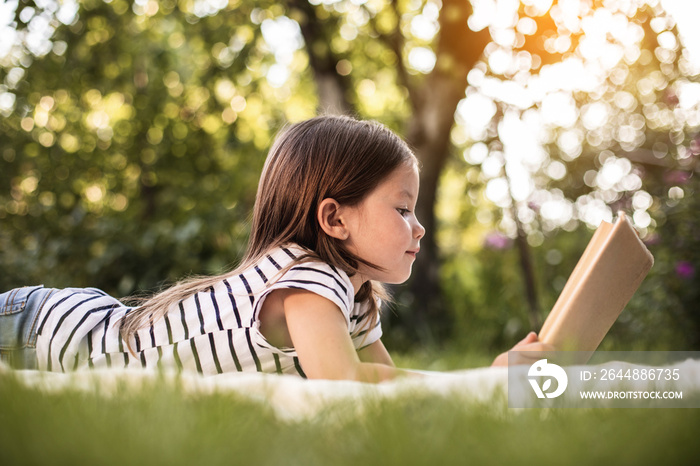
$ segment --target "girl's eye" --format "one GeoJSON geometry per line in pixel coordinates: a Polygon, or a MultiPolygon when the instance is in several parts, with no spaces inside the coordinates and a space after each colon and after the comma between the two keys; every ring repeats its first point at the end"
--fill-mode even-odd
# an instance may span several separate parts
{"type": "Polygon", "coordinates": [[[397,208],[397,212],[398,211],[400,215],[405,217],[410,211],[408,209],[404,208],[397,208]]]}

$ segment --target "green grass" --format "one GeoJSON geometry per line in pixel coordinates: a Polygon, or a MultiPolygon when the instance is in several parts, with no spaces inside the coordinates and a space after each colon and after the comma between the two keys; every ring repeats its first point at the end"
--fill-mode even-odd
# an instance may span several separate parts
{"type": "Polygon", "coordinates": [[[471,351],[467,351],[457,348],[445,347],[447,348],[415,350],[410,353],[399,354],[391,354],[396,367],[435,371],[449,371],[481,367],[489,366],[496,355],[489,355],[471,351]]]}
{"type": "Polygon", "coordinates": [[[700,453],[700,417],[695,409],[606,409],[508,410],[501,401],[487,405],[467,404],[437,396],[424,395],[387,400],[367,400],[365,415],[351,415],[348,406],[337,405],[310,420],[283,422],[268,407],[232,393],[196,395],[183,393],[174,385],[155,380],[140,390],[123,390],[109,397],[93,392],[65,391],[49,394],[21,386],[10,376],[0,376],[0,465],[47,464],[148,465],[349,465],[380,464],[384,465],[515,464],[694,464],[700,453]]]}

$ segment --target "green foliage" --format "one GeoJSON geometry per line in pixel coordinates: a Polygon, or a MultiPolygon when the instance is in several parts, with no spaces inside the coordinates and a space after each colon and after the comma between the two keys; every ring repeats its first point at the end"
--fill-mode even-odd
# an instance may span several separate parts
{"type": "MultiPolygon", "coordinates": [[[[488,349],[494,354],[507,350],[531,330],[528,315],[528,304],[524,299],[525,285],[521,275],[518,252],[512,240],[494,231],[487,235],[484,242],[470,250],[461,250],[446,259],[442,272],[444,293],[454,311],[455,319],[455,331],[453,343],[456,347],[471,351],[488,349]]],[[[536,284],[539,300],[539,325],[543,322],[556,300],[591,236],[592,232],[583,227],[572,232],[559,231],[546,238],[539,246],[531,248],[533,266],[536,272],[536,284]]]]}
{"type": "MultiPolygon", "coordinates": [[[[645,185],[655,200],[649,211],[658,226],[644,240],[655,258],[655,264],[641,286],[601,344],[600,349],[610,351],[633,350],[695,350],[700,348],[700,281],[700,217],[699,178],[686,172],[658,169],[645,171],[645,185]]],[[[462,180],[456,183],[449,170],[444,177],[440,205],[449,205],[450,212],[441,228],[440,246],[445,253],[441,274],[443,293],[453,316],[453,338],[448,346],[454,350],[487,351],[493,355],[508,349],[530,330],[517,250],[512,240],[494,230],[483,232],[489,227],[476,218],[476,209],[469,200],[480,196],[479,186],[462,180]],[[463,190],[460,197],[455,191],[463,190]]],[[[592,235],[593,229],[580,227],[572,231],[556,230],[543,236],[541,243],[530,245],[539,299],[540,325],[554,304],[592,235]]],[[[497,218],[495,213],[490,221],[494,223],[497,218]]]]}
{"type": "Polygon", "coordinates": [[[655,263],[638,296],[630,305],[628,316],[619,325],[619,338],[631,342],[635,340],[664,341],[666,349],[681,350],[700,348],[700,219],[697,214],[700,210],[700,179],[696,175],[678,186],[669,186],[668,179],[658,189],[671,189],[676,199],[670,198],[654,207],[660,224],[654,235],[648,241],[650,250],[655,255],[655,263]]]}
{"type": "Polygon", "coordinates": [[[298,96],[280,105],[273,90],[259,74],[274,59],[263,52],[260,28],[250,26],[251,4],[227,8],[216,15],[200,18],[170,2],[161,2],[157,14],[134,14],[125,2],[83,2],[76,22],[56,29],[54,51],[33,61],[16,90],[15,112],[0,121],[0,187],[0,257],[5,271],[0,278],[1,290],[36,282],[52,286],[95,286],[120,296],[192,273],[214,273],[236,262],[246,243],[248,218],[266,149],[275,131],[290,117],[311,116],[314,107],[300,101],[313,102],[313,96],[300,87],[298,96]]]}

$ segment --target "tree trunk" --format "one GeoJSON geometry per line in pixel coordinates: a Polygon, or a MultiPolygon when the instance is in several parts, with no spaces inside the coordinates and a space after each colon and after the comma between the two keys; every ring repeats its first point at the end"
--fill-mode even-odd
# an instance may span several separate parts
{"type": "Polygon", "coordinates": [[[436,221],[434,209],[440,177],[451,149],[450,135],[454,122],[454,114],[460,100],[464,98],[467,85],[467,75],[481,56],[484,48],[490,40],[490,36],[486,30],[475,32],[468,28],[467,21],[472,12],[471,4],[462,0],[444,0],[439,19],[441,28],[436,50],[436,66],[419,88],[414,90],[414,112],[405,137],[421,162],[420,191],[416,212],[427,232],[421,243],[421,250],[414,265],[412,277],[408,285],[409,297],[413,311],[408,323],[418,338],[438,338],[449,329],[449,313],[442,302],[439,284],[440,257],[435,239],[436,221]],[[434,332],[425,332],[426,328],[432,328],[434,332]]]}
{"type": "Polygon", "coordinates": [[[515,240],[519,255],[519,261],[524,280],[525,295],[528,303],[528,318],[531,331],[539,332],[540,328],[539,317],[539,302],[536,284],[535,274],[530,252],[530,247],[527,241],[527,236],[517,215],[517,210],[514,202],[513,215],[517,230],[517,236],[515,240]]]}
{"type": "Polygon", "coordinates": [[[450,153],[450,132],[454,122],[454,113],[458,103],[464,95],[466,84],[466,78],[462,81],[441,73],[435,73],[428,78],[428,82],[419,92],[422,103],[418,105],[411,120],[405,137],[414,150],[421,163],[420,182],[420,194],[416,208],[416,215],[427,231],[421,242],[421,250],[414,264],[412,276],[408,286],[408,294],[413,312],[406,323],[416,332],[418,337],[432,339],[437,338],[446,330],[449,323],[448,314],[442,301],[439,286],[439,251],[435,240],[436,226],[435,207],[440,176],[450,153]],[[428,327],[434,331],[428,332],[428,327]]]}
{"type": "Polygon", "coordinates": [[[351,88],[351,83],[349,77],[339,74],[336,69],[338,60],[330,49],[331,38],[327,29],[317,15],[313,5],[305,0],[288,0],[288,5],[299,13],[299,23],[308,57],[317,87],[318,99],[318,114],[344,114],[349,115],[355,113],[355,109],[348,99],[348,92],[351,88]]]}

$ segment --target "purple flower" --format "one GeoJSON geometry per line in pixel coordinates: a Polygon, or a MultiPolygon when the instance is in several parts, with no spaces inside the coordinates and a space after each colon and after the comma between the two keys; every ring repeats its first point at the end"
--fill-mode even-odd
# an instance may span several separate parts
{"type": "Polygon", "coordinates": [[[678,105],[679,103],[679,99],[677,95],[671,90],[667,89],[663,96],[663,99],[668,106],[670,107],[674,107],[678,105]]]}
{"type": "Polygon", "coordinates": [[[680,278],[685,279],[692,279],[695,273],[695,269],[692,263],[688,261],[680,261],[676,263],[675,270],[676,275],[680,278]]]}
{"type": "Polygon", "coordinates": [[[645,238],[643,241],[646,246],[653,246],[657,245],[661,243],[661,239],[659,234],[655,232],[645,238]]]}
{"type": "Polygon", "coordinates": [[[678,170],[668,171],[664,176],[664,180],[667,185],[683,185],[687,183],[691,175],[689,172],[678,170]]]}
{"type": "Polygon", "coordinates": [[[541,206],[534,202],[531,201],[527,204],[529,208],[535,212],[539,212],[541,206]]]}
{"type": "Polygon", "coordinates": [[[484,247],[489,249],[498,250],[502,250],[510,247],[511,243],[511,239],[504,235],[500,233],[496,232],[492,232],[487,235],[484,240],[484,247]]]}

